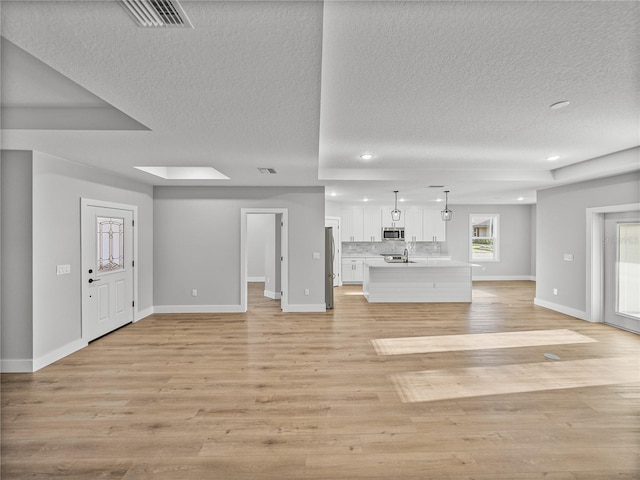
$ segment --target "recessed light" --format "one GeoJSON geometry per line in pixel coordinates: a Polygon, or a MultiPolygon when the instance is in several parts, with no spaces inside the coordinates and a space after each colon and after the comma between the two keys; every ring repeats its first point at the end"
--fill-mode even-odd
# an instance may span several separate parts
{"type": "Polygon", "coordinates": [[[519,201],[523,201],[524,199],[524,197],[518,197],[517,201],[518,200],[519,201]]]}
{"type": "Polygon", "coordinates": [[[555,110],[563,108],[569,105],[571,103],[568,101],[559,101],[549,106],[550,109],[554,109],[555,110]]]}
{"type": "Polygon", "coordinates": [[[363,201],[364,202],[368,202],[369,201],[368,198],[364,198],[363,201]]]}
{"type": "Polygon", "coordinates": [[[444,200],[442,198],[438,198],[437,197],[436,202],[441,202],[444,200]]]}
{"type": "Polygon", "coordinates": [[[338,194],[336,192],[332,192],[330,195],[330,196],[334,197],[338,194]]]}
{"type": "Polygon", "coordinates": [[[365,153],[360,155],[360,158],[364,160],[371,160],[373,158],[373,154],[369,153],[365,153]]]}
{"type": "Polygon", "coordinates": [[[561,157],[558,155],[553,155],[546,157],[546,160],[550,161],[554,161],[559,159],[561,157]]]}
{"type": "Polygon", "coordinates": [[[397,201],[401,202],[405,202],[407,200],[403,198],[401,198],[397,201]]]}

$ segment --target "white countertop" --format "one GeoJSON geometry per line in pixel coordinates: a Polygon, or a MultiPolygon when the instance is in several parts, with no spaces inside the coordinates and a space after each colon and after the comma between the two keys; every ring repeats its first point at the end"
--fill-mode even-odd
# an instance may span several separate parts
{"type": "Polygon", "coordinates": [[[410,256],[410,263],[390,263],[386,262],[382,259],[369,260],[365,262],[366,266],[374,268],[436,268],[459,267],[471,267],[475,265],[469,263],[452,260],[446,260],[434,258],[430,259],[424,259],[412,261],[410,256]]]}

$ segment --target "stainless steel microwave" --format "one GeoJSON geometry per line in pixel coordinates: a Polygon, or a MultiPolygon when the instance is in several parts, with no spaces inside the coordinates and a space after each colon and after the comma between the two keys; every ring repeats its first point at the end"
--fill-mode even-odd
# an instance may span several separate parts
{"type": "Polygon", "coordinates": [[[384,227],[382,230],[382,240],[405,240],[405,229],[402,227],[384,227]]]}

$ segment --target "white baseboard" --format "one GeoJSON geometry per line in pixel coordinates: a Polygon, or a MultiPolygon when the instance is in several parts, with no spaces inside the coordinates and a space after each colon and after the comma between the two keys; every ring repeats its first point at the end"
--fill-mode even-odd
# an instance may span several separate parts
{"type": "Polygon", "coordinates": [[[535,281],[535,276],[525,275],[518,275],[496,276],[488,276],[472,275],[472,280],[475,281],[535,281]]]}
{"type": "Polygon", "coordinates": [[[575,309],[562,305],[551,302],[546,301],[538,298],[534,298],[534,304],[542,307],[577,318],[583,320],[587,321],[591,321],[588,317],[586,312],[575,309]]]}
{"type": "Polygon", "coordinates": [[[263,276],[261,277],[247,277],[247,282],[260,282],[264,283],[265,281],[265,277],[263,276]]]}
{"type": "Polygon", "coordinates": [[[281,293],[272,291],[264,290],[264,296],[271,299],[275,299],[276,300],[281,299],[281,293]]]}
{"type": "Polygon", "coordinates": [[[0,362],[0,369],[1,373],[29,373],[33,372],[33,360],[29,359],[2,359],[0,362]]]}
{"type": "Polygon", "coordinates": [[[143,309],[136,312],[134,320],[134,323],[154,313],[154,309],[153,307],[150,307],[143,309]]]}
{"type": "Polygon", "coordinates": [[[283,307],[283,312],[292,312],[307,313],[326,312],[326,304],[289,304],[283,307]]]}
{"type": "Polygon", "coordinates": [[[163,305],[153,307],[154,313],[241,313],[245,311],[240,305],[163,305]]]}
{"type": "Polygon", "coordinates": [[[88,346],[87,342],[81,339],[78,339],[63,346],[38,358],[33,360],[33,372],[34,372],[52,363],[88,346]]]}
{"type": "Polygon", "coordinates": [[[75,352],[84,348],[88,345],[84,340],[79,339],[64,346],[46,354],[36,359],[2,359],[0,369],[2,373],[32,373],[65,357],[75,352]]]}

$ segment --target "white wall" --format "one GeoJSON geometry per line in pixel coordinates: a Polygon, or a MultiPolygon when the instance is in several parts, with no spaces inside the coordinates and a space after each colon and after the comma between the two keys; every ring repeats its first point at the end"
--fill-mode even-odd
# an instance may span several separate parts
{"type": "Polygon", "coordinates": [[[287,208],[289,212],[289,305],[324,305],[324,187],[154,187],[154,305],[174,310],[190,306],[204,306],[212,311],[240,305],[240,232],[241,208],[287,208]],[[192,297],[190,291],[196,287],[199,293],[197,298],[192,297]],[[320,252],[320,260],[312,259],[312,252],[320,252]],[[310,289],[310,296],[304,296],[304,288],[310,289]]]}
{"type": "Polygon", "coordinates": [[[2,259],[0,280],[2,284],[1,313],[1,353],[4,364],[6,359],[13,363],[12,367],[19,370],[31,362],[33,355],[33,344],[32,302],[33,296],[32,228],[32,152],[22,151],[2,151],[0,167],[0,195],[1,251],[0,255],[2,259]]]}
{"type": "Polygon", "coordinates": [[[247,270],[248,280],[259,282],[264,281],[265,276],[266,258],[266,250],[265,245],[268,233],[273,234],[273,230],[268,228],[274,222],[275,214],[251,214],[247,216],[247,270]]]}
{"type": "MultiPolygon", "coordinates": [[[[139,243],[138,270],[138,295],[136,309],[136,318],[152,313],[153,265],[152,188],[122,179],[100,170],[86,167],[38,152],[32,152],[32,170],[31,215],[20,219],[2,218],[4,232],[16,227],[16,222],[26,222],[32,227],[32,243],[30,257],[33,264],[32,273],[31,314],[24,308],[19,317],[2,317],[3,329],[15,329],[17,322],[30,321],[32,325],[32,356],[27,358],[35,370],[82,347],[81,307],[80,202],[82,197],[138,206],[138,224],[136,228],[139,243]],[[70,264],[72,274],[57,276],[55,265],[70,264]]],[[[3,276],[23,275],[22,267],[3,264],[3,276]]],[[[9,351],[3,351],[3,367],[18,359],[9,351]]],[[[12,344],[24,342],[22,338],[12,336],[6,340],[12,344]]],[[[12,178],[3,171],[2,181],[13,182],[12,178]]],[[[20,346],[21,352],[26,351],[26,346],[20,346]]],[[[7,154],[3,151],[3,164],[7,154]]]]}
{"type": "Polygon", "coordinates": [[[531,243],[530,254],[530,273],[532,277],[536,278],[536,256],[537,246],[536,241],[537,233],[537,206],[538,205],[534,204],[529,207],[531,208],[530,215],[531,219],[530,230],[530,239],[531,243]]]}
{"type": "Polygon", "coordinates": [[[341,211],[343,207],[344,209],[344,205],[334,202],[330,201],[326,201],[325,204],[325,216],[341,217],[341,211]]]}
{"type": "Polygon", "coordinates": [[[470,214],[500,214],[499,231],[500,253],[498,262],[476,262],[482,266],[473,268],[473,280],[531,279],[531,209],[529,205],[449,205],[454,212],[453,219],[447,223],[447,246],[448,254],[455,260],[470,261],[470,214]]]}
{"type": "Polygon", "coordinates": [[[586,208],[636,203],[640,200],[640,173],[636,172],[617,176],[538,191],[537,198],[537,215],[536,302],[546,305],[553,305],[557,309],[581,318],[586,317],[587,266],[587,255],[586,208]],[[565,253],[573,254],[575,259],[571,262],[562,260],[565,253]],[[558,289],[558,296],[553,295],[553,288],[558,289]]]}

